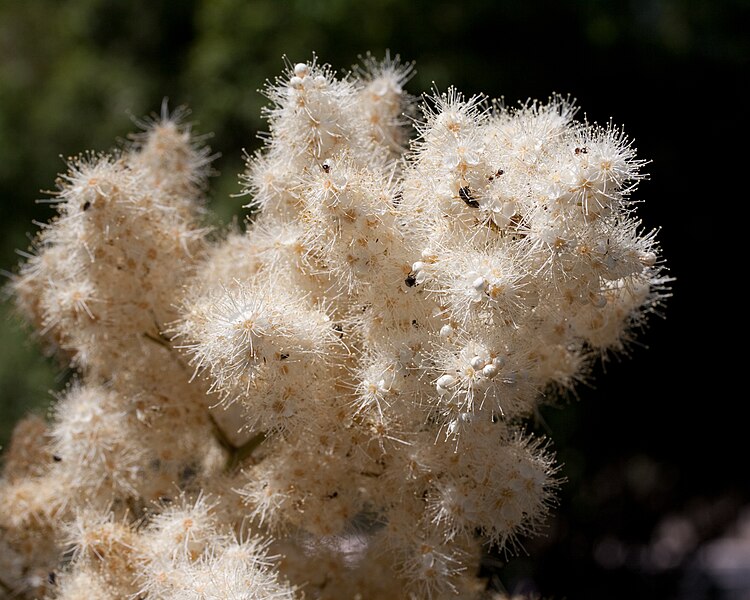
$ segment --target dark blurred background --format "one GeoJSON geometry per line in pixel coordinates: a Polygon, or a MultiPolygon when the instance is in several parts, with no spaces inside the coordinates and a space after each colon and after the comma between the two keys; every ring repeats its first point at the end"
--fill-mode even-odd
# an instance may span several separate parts
{"type": "MultiPolygon", "coordinates": [[[[407,86],[413,95],[453,85],[468,94],[483,92],[513,105],[530,97],[544,100],[553,92],[572,95],[589,121],[621,123],[637,145],[640,157],[653,160],[636,197],[645,201],[638,210],[646,228],[659,228],[674,295],[628,353],[597,368],[592,384],[558,406],[545,409],[533,427],[553,439],[564,477],[558,508],[542,536],[526,541],[520,556],[489,556],[484,569],[495,589],[531,592],[558,599],[750,599],[750,481],[745,440],[748,429],[741,415],[748,396],[738,372],[747,356],[742,294],[744,272],[735,228],[747,221],[746,192],[741,186],[747,145],[747,100],[739,94],[750,73],[750,3],[746,0],[589,0],[508,2],[485,0],[382,0],[366,2],[339,0],[67,0],[0,0],[0,268],[12,271],[19,259],[14,250],[27,248],[33,219],[45,221],[53,214],[48,204],[37,204],[65,166],[63,158],[86,149],[106,150],[136,128],[130,119],[158,111],[165,96],[171,106],[189,105],[197,132],[215,134],[209,143],[220,155],[210,201],[221,223],[243,213],[236,174],[242,170],[241,151],[257,149],[264,98],[256,91],[283,69],[282,54],[294,62],[308,60],[312,54],[344,71],[368,51],[380,57],[388,50],[416,63],[417,73],[407,86]]],[[[14,422],[27,410],[43,411],[68,374],[45,360],[3,302],[0,325],[0,444],[6,443],[14,422]]]]}

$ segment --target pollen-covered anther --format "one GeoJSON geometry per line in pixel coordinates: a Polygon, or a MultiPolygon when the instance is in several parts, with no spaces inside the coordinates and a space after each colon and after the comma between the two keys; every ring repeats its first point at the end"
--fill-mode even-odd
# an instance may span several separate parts
{"type": "Polygon", "coordinates": [[[367,380],[363,380],[363,386],[367,392],[373,395],[379,394],[383,395],[389,393],[391,390],[391,382],[387,382],[385,378],[382,378],[375,382],[367,380]]]}
{"type": "Polygon", "coordinates": [[[487,288],[487,294],[491,299],[496,300],[500,298],[504,295],[509,291],[509,287],[501,283],[495,282],[489,284],[487,288]]]}

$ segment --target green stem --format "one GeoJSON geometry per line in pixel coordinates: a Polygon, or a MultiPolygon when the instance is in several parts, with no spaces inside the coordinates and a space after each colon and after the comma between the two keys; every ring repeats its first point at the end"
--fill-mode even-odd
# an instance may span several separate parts
{"type": "Polygon", "coordinates": [[[231,471],[246,459],[251,456],[254,451],[266,438],[266,432],[260,432],[239,447],[235,449],[234,453],[230,457],[228,467],[231,471]]]}
{"type": "Polygon", "coordinates": [[[239,464],[252,455],[253,451],[266,439],[266,432],[260,432],[239,447],[234,445],[219,426],[213,416],[209,413],[213,428],[214,435],[221,446],[227,451],[228,455],[226,466],[227,471],[234,470],[239,464]]]}
{"type": "Polygon", "coordinates": [[[168,339],[160,335],[156,336],[152,335],[153,334],[147,332],[143,332],[143,336],[152,341],[166,348],[171,351],[172,347],[168,339]]]}
{"type": "Polygon", "coordinates": [[[0,580],[0,589],[4,590],[9,595],[13,592],[12,588],[1,579],[0,580]]]}

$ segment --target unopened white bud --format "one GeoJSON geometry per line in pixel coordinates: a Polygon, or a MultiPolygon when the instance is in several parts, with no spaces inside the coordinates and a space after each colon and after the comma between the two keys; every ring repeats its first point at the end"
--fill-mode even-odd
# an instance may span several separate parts
{"type": "Polygon", "coordinates": [[[480,276],[473,281],[472,284],[473,289],[477,291],[483,291],[485,288],[487,284],[486,280],[482,277],[480,276]]]}
{"type": "Polygon", "coordinates": [[[656,254],[653,252],[641,252],[638,257],[639,261],[646,267],[651,267],[655,265],[656,261],[656,254]]]}
{"type": "Polygon", "coordinates": [[[289,84],[292,88],[298,89],[302,87],[303,86],[303,82],[302,78],[295,76],[290,79],[289,84]]]}
{"type": "Polygon", "coordinates": [[[443,375],[437,380],[436,385],[440,388],[446,389],[452,387],[456,382],[456,378],[450,375],[446,374],[447,375],[443,375]]]}
{"type": "Polygon", "coordinates": [[[469,423],[473,420],[473,414],[465,412],[461,412],[456,419],[452,420],[449,424],[447,430],[449,435],[453,435],[459,432],[462,425],[469,423]]]}
{"type": "Polygon", "coordinates": [[[470,363],[472,368],[476,370],[479,370],[483,368],[485,364],[486,364],[484,359],[483,359],[479,356],[475,356],[471,359],[470,363]]]}
{"type": "Polygon", "coordinates": [[[448,324],[442,326],[440,330],[439,335],[444,338],[448,338],[452,336],[454,332],[454,330],[452,326],[448,324]]]}
{"type": "Polygon", "coordinates": [[[496,364],[490,363],[485,366],[482,370],[483,375],[488,378],[493,378],[498,372],[498,368],[496,364]]]}
{"type": "Polygon", "coordinates": [[[309,68],[307,64],[303,63],[297,63],[294,67],[294,75],[300,78],[304,78],[309,72],[309,68]]]}

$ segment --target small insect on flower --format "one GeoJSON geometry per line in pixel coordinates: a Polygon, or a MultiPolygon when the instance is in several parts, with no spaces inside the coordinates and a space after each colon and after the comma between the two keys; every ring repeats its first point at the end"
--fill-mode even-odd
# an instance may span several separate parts
{"type": "Polygon", "coordinates": [[[469,206],[473,208],[479,208],[479,203],[473,196],[471,190],[469,186],[464,186],[459,189],[459,197],[469,206]]]}
{"type": "Polygon", "coordinates": [[[325,159],[327,160],[324,160],[321,166],[322,170],[326,173],[330,173],[332,166],[332,161],[329,159],[325,159]]]}

